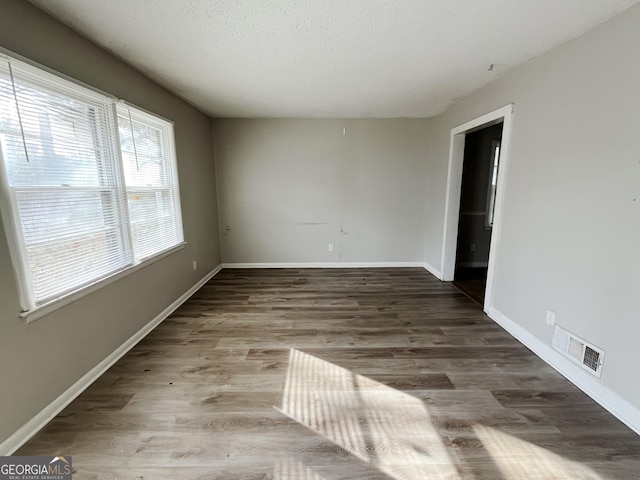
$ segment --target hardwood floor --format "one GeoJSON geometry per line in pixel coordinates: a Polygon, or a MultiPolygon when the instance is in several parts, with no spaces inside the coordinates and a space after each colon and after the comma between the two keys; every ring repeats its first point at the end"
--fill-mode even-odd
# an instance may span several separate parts
{"type": "Polygon", "coordinates": [[[457,267],[455,271],[455,280],[451,283],[472,300],[482,307],[484,304],[487,276],[487,267],[457,267]]]}
{"type": "Polygon", "coordinates": [[[486,286],[486,278],[479,279],[474,279],[455,281],[453,283],[454,286],[482,308],[484,301],[486,286]]]}
{"type": "Polygon", "coordinates": [[[449,284],[440,282],[421,269],[223,270],[15,454],[20,455],[73,455],[74,479],[276,479],[281,480],[388,479],[640,479],[640,438],[530,352],[482,313],[479,307],[449,284]]]}

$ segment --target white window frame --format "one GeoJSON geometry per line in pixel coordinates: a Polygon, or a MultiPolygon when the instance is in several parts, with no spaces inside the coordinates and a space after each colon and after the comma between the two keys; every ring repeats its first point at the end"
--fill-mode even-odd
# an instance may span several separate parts
{"type": "MultiPolygon", "coordinates": [[[[135,186],[127,184],[126,177],[123,181],[123,187],[126,195],[132,191],[145,192],[143,191],[166,192],[171,196],[171,207],[173,211],[173,219],[177,224],[179,228],[178,234],[180,241],[184,240],[183,233],[181,209],[174,134],[173,124],[155,115],[122,101],[116,105],[116,123],[122,116],[132,122],[142,123],[160,131],[162,136],[162,150],[168,160],[168,164],[164,166],[165,172],[164,176],[170,180],[171,185],[143,186],[135,186]]],[[[165,249],[156,251],[149,255],[143,256],[139,255],[135,248],[135,242],[131,239],[132,231],[131,225],[133,221],[129,215],[128,223],[129,227],[129,236],[131,240],[134,259],[134,263],[141,263],[162,253],[165,249]]],[[[120,148],[120,162],[124,163],[122,148],[120,148]]]]}
{"type": "Polygon", "coordinates": [[[493,227],[495,212],[495,203],[497,191],[497,183],[499,172],[499,167],[501,147],[501,140],[493,140],[491,146],[491,156],[488,185],[487,190],[486,210],[485,219],[485,229],[492,229],[493,227]]]}
{"type": "Polygon", "coordinates": [[[21,221],[13,196],[2,152],[0,149],[0,204],[4,229],[6,234],[18,287],[22,309],[20,315],[28,322],[36,320],[61,307],[95,291],[177,251],[185,246],[180,200],[179,183],[173,126],[172,122],[135,106],[98,91],[41,66],[17,57],[0,52],[0,60],[8,61],[14,64],[19,63],[26,64],[31,68],[37,68],[44,78],[53,75],[52,83],[64,83],[72,98],[75,91],[100,95],[111,104],[113,131],[100,132],[110,136],[109,140],[117,147],[113,167],[118,170],[116,188],[125,200],[122,211],[125,241],[122,248],[128,250],[129,259],[124,266],[105,276],[95,278],[71,290],[62,290],[56,295],[41,302],[34,299],[34,288],[30,281],[30,273],[22,230],[21,221]],[[147,119],[163,132],[164,145],[173,183],[167,187],[173,191],[173,203],[177,231],[175,244],[171,245],[144,258],[136,258],[131,245],[131,229],[126,202],[126,187],[123,172],[123,157],[120,146],[117,123],[117,108],[128,108],[138,116],[147,119]]]}

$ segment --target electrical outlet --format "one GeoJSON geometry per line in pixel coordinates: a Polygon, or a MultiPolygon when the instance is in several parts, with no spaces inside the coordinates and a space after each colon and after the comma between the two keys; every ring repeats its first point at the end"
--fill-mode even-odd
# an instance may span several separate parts
{"type": "Polygon", "coordinates": [[[472,252],[476,252],[476,248],[477,249],[476,243],[471,243],[470,247],[470,251],[472,252]]]}
{"type": "Polygon", "coordinates": [[[196,271],[197,269],[197,261],[194,260],[192,266],[193,264],[193,271],[196,271]]]}
{"type": "Polygon", "coordinates": [[[551,310],[547,310],[546,317],[546,321],[547,325],[552,326],[556,325],[555,324],[556,314],[555,312],[551,310]]]}
{"type": "Polygon", "coordinates": [[[329,252],[333,252],[334,250],[334,244],[328,244],[328,250],[329,252]]]}

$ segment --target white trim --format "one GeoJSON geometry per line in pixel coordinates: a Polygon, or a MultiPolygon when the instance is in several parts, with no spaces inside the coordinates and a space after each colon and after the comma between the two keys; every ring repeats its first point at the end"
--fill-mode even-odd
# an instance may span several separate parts
{"type": "Polygon", "coordinates": [[[501,143],[501,148],[499,170],[496,189],[496,194],[494,206],[494,215],[490,243],[487,276],[485,291],[484,306],[485,310],[493,306],[494,296],[496,263],[501,239],[505,189],[507,183],[508,173],[508,168],[511,151],[511,144],[513,117],[513,103],[500,109],[503,116],[503,125],[501,143]]]}
{"type": "Polygon", "coordinates": [[[117,97],[105,91],[81,81],[67,75],[45,65],[23,56],[5,48],[0,46],[0,58],[3,58],[7,60],[16,60],[28,65],[39,69],[75,84],[79,86],[92,91],[110,99],[116,101],[117,97]]]}
{"type": "Polygon", "coordinates": [[[65,295],[52,300],[31,310],[20,313],[20,317],[25,319],[27,324],[39,319],[60,308],[76,301],[81,298],[94,292],[118,280],[144,268],[182,249],[187,245],[186,241],[179,244],[149,258],[138,264],[126,267],[118,271],[111,275],[84,286],[65,295]]]}
{"type": "Polygon", "coordinates": [[[422,265],[427,271],[438,279],[441,280],[443,279],[442,274],[442,272],[426,262],[425,261],[422,265]]]}
{"type": "MultiPolygon", "coordinates": [[[[118,132],[118,118],[115,107],[118,100],[113,96],[70,78],[0,47],[0,70],[14,83],[13,71],[22,72],[28,84],[36,88],[42,87],[64,97],[80,101],[82,105],[96,107],[100,112],[113,113],[96,127],[105,144],[111,146],[108,160],[114,173],[113,184],[109,189],[114,193],[116,217],[122,216],[118,229],[112,225],[113,229],[123,233],[122,244],[117,248],[119,264],[100,277],[90,279],[85,283],[56,291],[50,295],[36,296],[33,284],[33,273],[29,267],[24,236],[21,228],[15,187],[10,187],[7,175],[3,175],[5,161],[0,150],[0,201],[3,205],[2,214],[20,296],[21,316],[29,323],[95,290],[97,285],[105,285],[118,278],[120,273],[144,263],[184,244],[184,238],[174,133],[174,122],[147,111],[131,106],[124,101],[117,103],[118,108],[126,108],[130,118],[133,113],[143,123],[150,124],[161,132],[164,149],[164,161],[167,165],[166,170],[171,172],[171,184],[161,188],[170,192],[179,243],[145,258],[132,257],[131,226],[126,199],[127,186],[123,174],[123,158],[118,132]]],[[[86,188],[68,187],[73,190],[86,191],[86,188]]],[[[20,126],[24,143],[23,125],[21,119],[20,126]]],[[[28,189],[36,191],[42,190],[41,186],[28,189]]]]}
{"type": "Polygon", "coordinates": [[[292,263],[223,263],[221,268],[245,268],[249,269],[264,268],[396,268],[419,267],[426,268],[424,262],[366,262],[344,263],[321,262],[301,263],[290,262],[292,263]]]}
{"type": "Polygon", "coordinates": [[[486,310],[487,315],[506,330],[513,336],[531,350],[539,357],[580,389],[591,398],[630,428],[640,435],[640,410],[635,407],[592,375],[573,363],[512,320],[500,312],[495,307],[491,307],[486,310]]]}
{"type": "Polygon", "coordinates": [[[175,121],[162,116],[148,110],[126,100],[122,99],[117,99],[116,103],[116,108],[124,106],[135,109],[145,114],[154,119],[159,119],[169,123],[175,127],[175,121]]]}
{"type": "Polygon", "coordinates": [[[75,383],[4,441],[0,445],[0,456],[11,455],[49,422],[104,373],[173,312],[222,269],[221,265],[206,275],[191,288],[172,303],[113,352],[79,379],[75,383]]]}
{"type": "Polygon", "coordinates": [[[508,163],[510,151],[513,112],[514,108],[513,104],[509,104],[456,127],[451,129],[446,197],[441,260],[441,268],[443,280],[450,281],[454,278],[462,175],[464,156],[465,135],[486,126],[495,124],[502,120],[503,124],[500,165],[496,195],[494,221],[490,244],[486,289],[485,294],[485,310],[493,305],[494,278],[496,258],[500,240],[504,189],[506,184],[508,163]]]}
{"type": "Polygon", "coordinates": [[[19,297],[21,306],[33,304],[32,295],[33,290],[30,285],[29,278],[23,265],[21,259],[26,258],[21,237],[17,232],[20,231],[21,226],[16,214],[17,210],[13,197],[10,193],[10,189],[7,171],[3,168],[4,162],[2,141],[0,141],[0,219],[2,219],[14,273],[14,277],[17,281],[19,297]],[[19,287],[22,285],[29,285],[27,289],[19,287]]]}
{"type": "Polygon", "coordinates": [[[329,263],[315,262],[313,263],[226,263],[222,264],[222,268],[238,269],[243,268],[251,269],[260,268],[352,268],[415,268],[423,268],[440,280],[442,280],[442,276],[441,272],[431,265],[425,262],[381,262],[329,263]]]}
{"type": "Polygon", "coordinates": [[[456,245],[451,248],[451,243],[457,243],[457,232],[459,220],[458,212],[460,207],[461,184],[464,153],[465,136],[456,134],[452,129],[450,140],[446,196],[444,216],[443,239],[441,257],[441,264],[442,280],[447,281],[453,280],[455,267],[456,245]]]}

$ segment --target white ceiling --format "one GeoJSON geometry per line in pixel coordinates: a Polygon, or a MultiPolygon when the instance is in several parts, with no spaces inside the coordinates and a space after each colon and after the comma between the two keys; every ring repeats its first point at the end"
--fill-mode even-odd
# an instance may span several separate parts
{"type": "Polygon", "coordinates": [[[577,36],[640,0],[83,0],[29,0],[213,117],[431,117],[441,112],[458,99],[478,89],[519,64],[577,36]]]}

